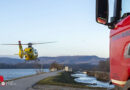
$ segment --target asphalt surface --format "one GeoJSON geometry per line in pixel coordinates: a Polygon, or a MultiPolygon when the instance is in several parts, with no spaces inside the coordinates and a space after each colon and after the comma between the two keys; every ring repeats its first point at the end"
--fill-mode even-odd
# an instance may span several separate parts
{"type": "Polygon", "coordinates": [[[28,90],[31,86],[32,88],[32,84],[33,85],[39,81],[50,76],[54,76],[57,75],[57,74],[59,71],[55,72],[51,72],[42,74],[29,77],[15,80],[13,81],[7,82],[8,85],[4,86],[0,86],[0,90],[28,90]]]}

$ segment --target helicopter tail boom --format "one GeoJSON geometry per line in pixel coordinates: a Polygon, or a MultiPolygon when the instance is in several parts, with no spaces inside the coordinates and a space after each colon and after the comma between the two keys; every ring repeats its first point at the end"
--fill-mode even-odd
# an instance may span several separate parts
{"type": "Polygon", "coordinates": [[[22,58],[23,58],[24,54],[24,52],[22,46],[21,41],[18,41],[19,47],[19,57],[22,58]]]}

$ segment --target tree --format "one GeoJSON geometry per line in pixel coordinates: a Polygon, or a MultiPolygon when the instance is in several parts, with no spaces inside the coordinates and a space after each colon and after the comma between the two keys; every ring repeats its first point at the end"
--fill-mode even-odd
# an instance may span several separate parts
{"type": "Polygon", "coordinates": [[[58,62],[54,62],[50,65],[50,69],[55,68],[58,70],[61,70],[65,67],[63,65],[56,63],[58,62]]]}
{"type": "Polygon", "coordinates": [[[106,61],[100,61],[98,66],[98,70],[101,71],[109,72],[110,70],[110,62],[108,58],[106,61]]]}

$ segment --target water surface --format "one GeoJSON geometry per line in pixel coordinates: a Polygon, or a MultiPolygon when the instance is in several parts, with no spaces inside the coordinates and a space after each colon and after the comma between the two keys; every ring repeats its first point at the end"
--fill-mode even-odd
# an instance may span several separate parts
{"type": "MultiPolygon", "coordinates": [[[[20,77],[29,75],[36,74],[36,71],[37,73],[38,69],[0,69],[0,75],[2,75],[6,81],[7,80],[8,80],[20,77]]],[[[49,72],[49,69],[43,69],[44,72],[49,72]]]]}
{"type": "Polygon", "coordinates": [[[88,84],[91,84],[86,86],[97,87],[101,87],[110,88],[114,88],[114,85],[109,85],[109,83],[108,82],[104,82],[96,80],[96,79],[97,78],[88,76],[85,74],[80,74],[76,73],[78,74],[72,74],[73,77],[76,77],[75,80],[77,82],[88,84]]]}

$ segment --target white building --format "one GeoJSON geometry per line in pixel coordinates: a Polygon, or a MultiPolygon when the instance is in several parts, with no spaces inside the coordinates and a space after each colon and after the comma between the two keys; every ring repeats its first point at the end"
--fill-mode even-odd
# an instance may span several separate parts
{"type": "Polygon", "coordinates": [[[65,66],[64,71],[72,71],[72,68],[70,68],[67,66],[65,66]]]}
{"type": "Polygon", "coordinates": [[[57,68],[51,68],[50,71],[52,72],[57,71],[57,68]]]}

